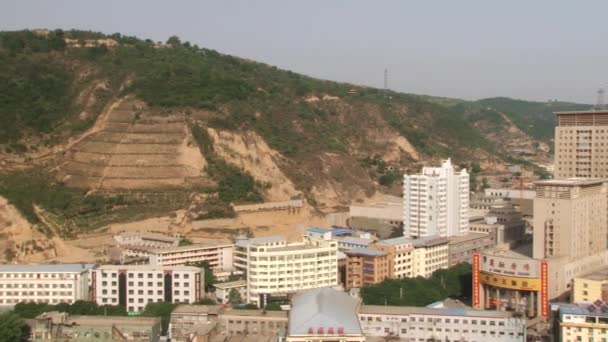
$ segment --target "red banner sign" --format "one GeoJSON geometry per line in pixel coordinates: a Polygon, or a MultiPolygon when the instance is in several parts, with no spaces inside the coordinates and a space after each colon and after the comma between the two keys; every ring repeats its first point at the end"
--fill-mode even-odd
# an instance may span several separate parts
{"type": "Polygon", "coordinates": [[[548,265],[546,259],[541,262],[541,304],[540,302],[541,310],[541,315],[546,321],[549,317],[549,313],[548,292],[548,265]]]}
{"type": "Polygon", "coordinates": [[[473,297],[473,308],[480,308],[480,283],[479,279],[480,265],[480,255],[476,252],[473,256],[473,272],[472,277],[473,285],[472,283],[473,297]]]}

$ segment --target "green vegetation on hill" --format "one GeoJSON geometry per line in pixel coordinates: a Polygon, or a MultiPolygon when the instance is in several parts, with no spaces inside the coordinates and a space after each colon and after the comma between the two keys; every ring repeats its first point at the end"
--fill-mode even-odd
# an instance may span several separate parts
{"type": "Polygon", "coordinates": [[[74,315],[99,315],[122,316],[126,316],[127,314],[125,307],[109,305],[98,305],[96,302],[79,300],[71,304],[65,303],[55,304],[51,304],[28,302],[21,302],[16,304],[13,309],[13,313],[17,314],[20,318],[30,319],[34,318],[43,313],[54,311],[65,312],[74,315]]]}
{"type": "MultiPolygon", "coordinates": [[[[159,215],[185,206],[188,200],[188,192],[180,191],[150,191],[115,193],[106,193],[102,192],[86,195],[87,190],[69,188],[56,181],[43,168],[31,168],[31,169],[0,173],[0,195],[6,198],[32,223],[39,223],[34,207],[36,205],[45,210],[50,223],[59,228],[56,232],[63,237],[73,237],[79,232],[98,228],[118,220],[135,220],[152,214],[159,215]]],[[[44,232],[48,234],[53,234],[49,231],[44,232]]]]}
{"type": "Polygon", "coordinates": [[[581,110],[589,110],[591,106],[584,104],[579,104],[563,102],[538,102],[519,100],[501,97],[478,100],[477,102],[485,108],[485,114],[489,111],[494,110],[505,114],[520,129],[533,137],[547,142],[552,139],[554,134],[555,120],[554,112],[558,111],[581,110]]]}
{"type": "Polygon", "coordinates": [[[364,304],[371,305],[417,306],[425,306],[449,297],[456,298],[470,297],[471,293],[471,282],[472,270],[471,265],[463,263],[447,269],[436,270],[429,279],[420,277],[416,278],[392,279],[388,279],[378,284],[361,288],[361,296],[364,304]]]}

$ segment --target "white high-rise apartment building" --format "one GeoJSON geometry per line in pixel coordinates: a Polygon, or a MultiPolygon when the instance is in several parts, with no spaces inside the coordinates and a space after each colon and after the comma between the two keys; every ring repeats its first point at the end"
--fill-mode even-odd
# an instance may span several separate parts
{"type": "Polygon", "coordinates": [[[96,302],[100,305],[122,305],[130,312],[139,312],[143,311],[147,303],[163,301],[167,302],[191,304],[201,299],[204,293],[204,272],[200,268],[188,266],[125,265],[124,265],[103,265],[92,271],[92,291],[96,302]]]}
{"type": "Polygon", "coordinates": [[[468,233],[469,185],[469,175],[465,168],[457,172],[449,159],[443,161],[441,167],[424,167],[422,173],[413,175],[404,175],[404,236],[414,238],[438,235],[446,237],[468,233]]]}
{"type": "Polygon", "coordinates": [[[13,306],[20,302],[29,302],[55,304],[64,303],[71,304],[78,300],[89,300],[89,272],[95,266],[91,264],[50,264],[48,265],[0,265],[0,307],[7,306],[13,306]]]}
{"type": "Polygon", "coordinates": [[[240,240],[236,241],[234,258],[235,268],[247,273],[247,292],[246,301],[262,307],[267,304],[269,296],[284,296],[298,291],[315,288],[338,286],[338,263],[337,258],[338,244],[336,240],[314,239],[305,242],[289,243],[283,236],[271,236],[240,240]]]}

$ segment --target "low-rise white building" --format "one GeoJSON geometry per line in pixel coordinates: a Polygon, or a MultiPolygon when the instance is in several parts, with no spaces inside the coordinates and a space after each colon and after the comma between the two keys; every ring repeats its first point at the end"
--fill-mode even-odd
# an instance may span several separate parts
{"type": "Polygon", "coordinates": [[[276,296],[283,297],[298,291],[315,288],[338,286],[337,242],[333,240],[311,240],[306,242],[288,243],[285,237],[277,236],[263,237],[237,240],[235,247],[235,268],[247,274],[247,294],[245,300],[249,303],[254,303],[259,306],[265,306],[270,296],[276,296]]]}
{"type": "Polygon", "coordinates": [[[118,245],[124,245],[141,246],[157,248],[164,248],[175,247],[179,245],[181,238],[156,233],[142,232],[124,232],[119,234],[118,234],[113,237],[118,245]]]}
{"type": "Polygon", "coordinates": [[[234,281],[222,283],[217,283],[213,285],[216,289],[215,293],[216,299],[217,297],[218,302],[225,304],[229,303],[229,295],[232,290],[236,290],[240,295],[243,300],[246,298],[247,292],[247,280],[238,280],[234,281]]]}
{"type": "Polygon", "coordinates": [[[495,342],[521,342],[526,341],[526,320],[522,318],[515,318],[510,312],[489,311],[443,308],[413,307],[362,305],[358,309],[358,315],[361,327],[365,336],[384,337],[405,338],[409,341],[472,341],[495,342]]]}
{"type": "Polygon", "coordinates": [[[126,307],[128,312],[136,312],[143,311],[147,303],[163,301],[167,302],[191,304],[201,299],[204,292],[204,273],[202,269],[196,267],[182,266],[127,265],[103,265],[92,271],[92,286],[93,298],[98,304],[121,305],[126,307]]]}
{"type": "Polygon", "coordinates": [[[0,307],[13,306],[20,302],[29,302],[55,304],[62,303],[72,303],[78,300],[89,300],[89,272],[95,266],[91,264],[47,264],[45,265],[0,265],[0,307]]]}
{"type": "Polygon", "coordinates": [[[197,243],[192,245],[173,247],[169,248],[155,249],[151,251],[149,256],[150,264],[155,265],[166,266],[185,265],[191,263],[207,262],[214,272],[230,272],[233,268],[233,251],[234,245],[231,243],[220,242],[214,241],[215,242],[197,243]]]}

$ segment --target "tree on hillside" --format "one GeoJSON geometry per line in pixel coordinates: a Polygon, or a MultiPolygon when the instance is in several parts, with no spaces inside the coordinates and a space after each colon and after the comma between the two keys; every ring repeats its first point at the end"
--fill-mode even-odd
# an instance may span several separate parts
{"type": "Polygon", "coordinates": [[[19,342],[28,340],[29,332],[29,328],[25,322],[18,315],[11,312],[0,314],[0,342],[19,342]]]}

